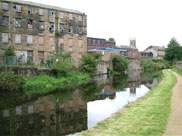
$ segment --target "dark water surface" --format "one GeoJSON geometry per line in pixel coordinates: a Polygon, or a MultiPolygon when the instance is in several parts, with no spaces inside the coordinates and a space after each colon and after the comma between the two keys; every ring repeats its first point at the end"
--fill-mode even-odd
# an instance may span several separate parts
{"type": "Polygon", "coordinates": [[[90,128],[96,125],[100,121],[110,116],[128,103],[134,101],[138,98],[145,95],[149,90],[152,87],[159,83],[158,74],[148,73],[141,73],[137,71],[133,71],[127,75],[129,76],[124,75],[108,77],[106,75],[95,77],[93,81],[87,84],[85,84],[77,88],[69,90],[61,90],[60,92],[47,95],[43,96],[31,95],[33,96],[25,96],[22,94],[5,94],[1,96],[0,103],[0,136],[51,136],[70,135],[74,134],[75,135],[82,131],[90,128]]]}

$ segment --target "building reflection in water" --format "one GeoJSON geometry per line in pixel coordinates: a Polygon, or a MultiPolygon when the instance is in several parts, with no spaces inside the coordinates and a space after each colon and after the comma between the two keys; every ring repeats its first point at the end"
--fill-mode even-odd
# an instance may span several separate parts
{"type": "Polygon", "coordinates": [[[24,102],[24,104],[19,104],[11,108],[7,108],[0,111],[0,135],[5,136],[56,136],[76,133],[88,129],[88,111],[87,106],[88,102],[99,100],[104,100],[107,98],[114,100],[117,92],[124,92],[128,90],[124,88],[128,88],[130,92],[130,96],[135,97],[136,95],[136,88],[140,88],[143,83],[148,89],[158,84],[159,82],[158,78],[154,78],[152,77],[147,79],[140,76],[140,72],[135,71],[127,74],[128,76],[124,75],[109,77],[108,79],[107,75],[101,76],[99,77],[95,77],[95,80],[87,84],[81,86],[75,90],[66,90],[59,93],[49,95],[40,97],[35,100],[24,102]]]}

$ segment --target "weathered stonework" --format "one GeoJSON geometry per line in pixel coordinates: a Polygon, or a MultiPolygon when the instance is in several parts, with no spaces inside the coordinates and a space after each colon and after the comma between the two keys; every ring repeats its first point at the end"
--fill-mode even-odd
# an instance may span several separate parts
{"type": "Polygon", "coordinates": [[[30,3],[25,1],[13,0],[2,0],[0,3],[0,49],[4,50],[10,46],[13,47],[17,55],[24,55],[28,60],[29,58],[33,59],[34,63],[40,63],[42,59],[44,62],[51,52],[61,51],[64,52],[70,52],[72,57],[76,64],[77,64],[82,55],[87,51],[87,17],[85,14],[78,11],[71,10],[59,8],[51,6],[34,3],[30,3]],[[2,33],[8,34],[8,42],[2,42],[3,38],[2,33]],[[33,43],[27,43],[28,36],[33,36],[33,43]],[[21,35],[21,42],[17,43],[15,39],[17,35],[21,35]],[[17,28],[16,19],[21,19],[21,26],[17,28]],[[3,17],[8,17],[8,22],[5,26],[3,23],[3,17]],[[21,5],[21,12],[16,12],[16,5],[21,5]],[[4,2],[8,4],[8,9],[4,9],[3,6],[4,2]],[[29,7],[32,7],[32,13],[28,13],[29,7]],[[43,9],[43,15],[40,15],[40,9],[43,9]],[[50,28],[51,21],[53,24],[53,28],[50,28]],[[39,23],[43,22],[42,27],[39,23]],[[52,11],[53,15],[50,14],[50,11],[52,11]],[[28,25],[29,21],[33,22],[28,25]]]}

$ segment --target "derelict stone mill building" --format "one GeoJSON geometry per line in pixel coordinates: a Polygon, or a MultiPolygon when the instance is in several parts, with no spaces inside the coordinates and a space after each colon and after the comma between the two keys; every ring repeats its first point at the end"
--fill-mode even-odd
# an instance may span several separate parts
{"type": "Polygon", "coordinates": [[[58,7],[45,5],[21,0],[2,0],[0,3],[0,50],[2,51],[10,46],[14,48],[17,57],[22,56],[27,60],[31,60],[35,63],[39,63],[47,58],[51,52],[60,51],[66,52],[70,52],[72,57],[77,65],[78,61],[85,52],[87,52],[87,17],[85,14],[75,10],[71,10],[58,7]]]}

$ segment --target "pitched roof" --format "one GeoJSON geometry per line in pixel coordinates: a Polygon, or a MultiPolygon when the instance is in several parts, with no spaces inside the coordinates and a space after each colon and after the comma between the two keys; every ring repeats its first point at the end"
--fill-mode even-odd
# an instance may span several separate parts
{"type": "Polygon", "coordinates": [[[47,4],[42,4],[34,2],[27,1],[21,0],[1,0],[4,2],[10,2],[20,4],[34,6],[42,8],[49,9],[57,10],[67,12],[79,14],[84,14],[79,11],[70,9],[68,9],[55,6],[45,5],[47,4]]]}
{"type": "Polygon", "coordinates": [[[155,50],[164,51],[165,49],[165,47],[161,46],[149,46],[149,47],[144,50],[146,50],[150,48],[154,48],[155,50]]]}

